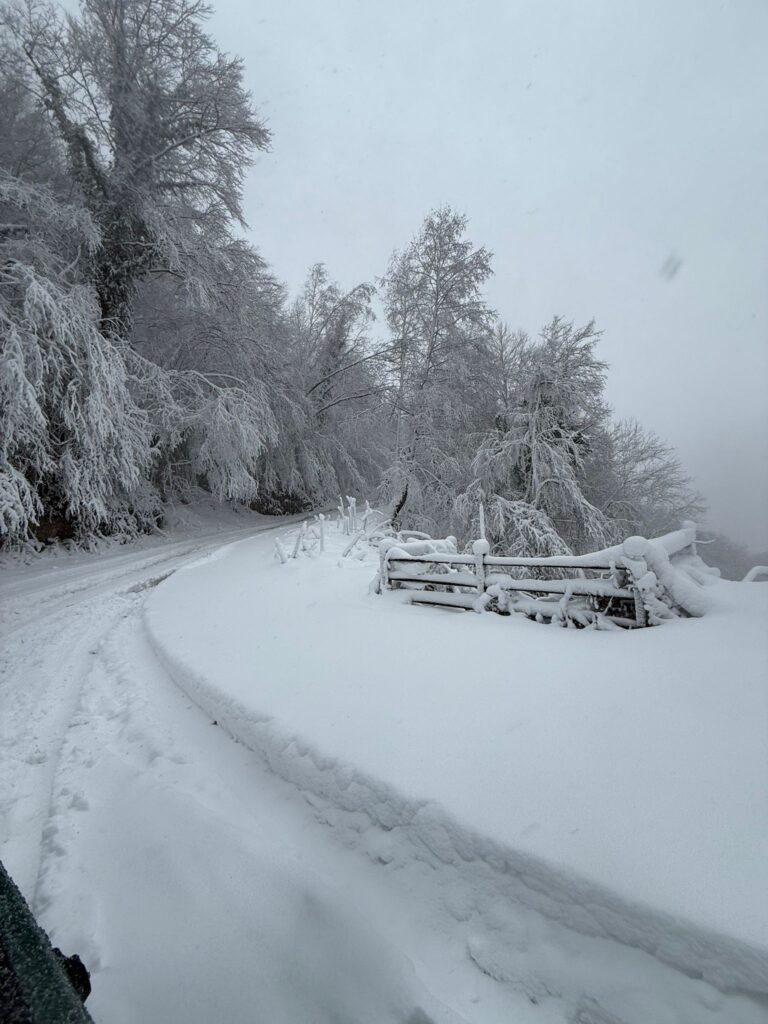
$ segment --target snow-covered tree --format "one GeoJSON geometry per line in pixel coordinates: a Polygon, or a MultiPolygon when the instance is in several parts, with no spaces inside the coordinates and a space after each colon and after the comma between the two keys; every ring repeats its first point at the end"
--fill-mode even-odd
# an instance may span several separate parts
{"type": "Polygon", "coordinates": [[[462,458],[454,443],[472,430],[476,393],[480,380],[482,356],[490,336],[494,316],[482,297],[482,287],[491,274],[491,254],[484,248],[475,246],[465,237],[467,218],[446,207],[434,211],[426,218],[418,235],[404,251],[395,253],[382,283],[385,309],[392,347],[393,414],[396,426],[395,452],[391,470],[384,479],[384,489],[393,503],[395,520],[406,514],[410,523],[429,527],[444,518],[456,492],[462,458]]]}
{"type": "Polygon", "coordinates": [[[253,150],[266,148],[270,137],[243,88],[241,62],[220,53],[202,28],[209,7],[193,0],[83,0],[75,17],[34,1],[6,5],[3,20],[12,60],[26,64],[26,87],[37,94],[66,155],[69,181],[97,229],[98,241],[78,263],[78,274],[98,295],[98,326],[105,338],[122,349],[132,391],[149,425],[147,456],[151,480],[166,495],[201,483],[217,496],[252,502],[264,487],[277,486],[279,452],[290,451],[305,426],[310,405],[290,376],[283,355],[287,339],[283,291],[252,247],[232,236],[232,225],[242,220],[240,187],[253,150]]]}
{"type": "Polygon", "coordinates": [[[98,234],[88,214],[80,208],[60,203],[49,191],[2,173],[0,177],[0,542],[22,542],[44,518],[84,538],[104,530],[132,533],[157,513],[157,503],[144,481],[151,457],[150,426],[145,412],[137,406],[131,391],[130,376],[121,347],[100,335],[98,305],[94,291],[77,281],[77,267],[99,244],[98,234]]]}
{"type": "Polygon", "coordinates": [[[206,288],[206,251],[211,238],[223,233],[229,220],[241,220],[241,186],[253,150],[267,148],[270,133],[256,114],[242,85],[242,63],[221,53],[201,26],[210,9],[200,0],[81,0],[79,15],[62,15],[56,8],[31,0],[5,6],[3,22],[28,66],[31,80],[66,151],[70,174],[100,232],[100,244],[92,253],[90,276],[99,298],[102,332],[128,337],[136,284],[154,270],[187,276],[206,288]]]}
{"type": "MultiPolygon", "coordinates": [[[[130,407],[132,417],[121,424],[122,448],[141,472],[140,488],[149,496],[201,483],[218,496],[250,501],[257,495],[266,447],[278,443],[274,404],[290,409],[286,394],[263,372],[276,339],[267,330],[283,317],[284,292],[249,246],[231,237],[230,222],[240,216],[240,184],[251,146],[266,144],[268,136],[254,116],[240,82],[240,64],[220,55],[199,27],[205,6],[176,0],[131,3],[103,0],[82,3],[80,17],[66,16],[33,2],[3,8],[0,94],[9,100],[0,116],[15,133],[2,151],[4,163],[50,186],[24,192],[18,175],[12,179],[35,220],[34,230],[9,218],[0,236],[6,242],[38,243],[26,262],[28,282],[35,275],[49,286],[48,314],[72,318],[76,302],[80,318],[75,331],[83,345],[99,330],[103,343],[94,354],[69,347],[86,389],[90,372],[106,359],[126,398],[111,400],[114,416],[130,407]],[[53,232],[54,212],[65,208],[89,227],[88,245],[76,232],[53,232]],[[126,344],[136,311],[142,324],[126,344]],[[54,198],[57,193],[72,197],[66,208],[54,198]],[[39,110],[28,101],[36,92],[39,110]]],[[[111,487],[109,469],[98,478],[79,472],[78,495],[93,485],[95,517],[83,501],[63,500],[64,483],[37,488],[36,517],[65,515],[79,534],[119,527],[101,507],[99,486],[111,487]]],[[[91,424],[83,419],[71,423],[77,444],[85,445],[91,424]]],[[[52,407],[41,434],[54,432],[55,411],[52,407]]],[[[28,515],[17,522],[19,536],[33,522],[28,515]]],[[[102,399],[94,380],[89,410],[102,399]]],[[[95,470],[108,452],[90,452],[95,470]]],[[[48,382],[53,406],[57,388],[48,382]]]]}
{"type": "Polygon", "coordinates": [[[540,512],[563,540],[571,546],[600,545],[611,539],[615,531],[608,517],[587,498],[585,468],[593,438],[608,411],[603,401],[606,364],[596,357],[594,349],[599,337],[593,322],[579,328],[557,316],[544,329],[536,343],[519,336],[505,348],[497,337],[497,348],[515,370],[516,378],[509,384],[503,405],[500,400],[494,427],[484,437],[473,462],[473,472],[484,493],[520,503],[534,511],[529,514],[542,526],[544,519],[532,515],[540,512]]]}
{"type": "Polygon", "coordinates": [[[297,387],[304,414],[301,424],[295,423],[284,433],[291,441],[274,459],[281,478],[298,481],[302,496],[315,498],[324,493],[351,493],[366,489],[376,483],[385,454],[381,437],[381,396],[387,385],[380,371],[385,354],[372,340],[370,330],[374,318],[371,303],[375,288],[364,282],[347,291],[331,280],[326,268],[319,263],[310,269],[305,286],[288,313],[288,341],[285,351],[291,382],[297,387]],[[294,457],[285,465],[287,455],[294,457]]]}
{"type": "Polygon", "coordinates": [[[481,528],[480,511],[482,507],[485,536],[491,546],[492,551],[524,557],[544,557],[571,553],[571,549],[546,513],[523,500],[505,497],[497,493],[487,493],[476,478],[471,485],[457,496],[452,508],[452,525],[454,532],[466,539],[479,537],[481,528]]]}
{"type": "Polygon", "coordinates": [[[202,483],[217,497],[251,501],[258,495],[261,458],[278,439],[277,405],[287,400],[280,388],[275,360],[281,327],[284,292],[259,256],[243,242],[232,242],[217,249],[215,274],[219,285],[202,295],[171,275],[154,275],[138,288],[132,345],[143,402],[153,426],[156,452],[154,476],[163,493],[184,492],[202,483]]]}
{"type": "Polygon", "coordinates": [[[29,90],[25,64],[15,45],[0,23],[0,167],[10,176],[27,182],[46,185],[57,194],[65,194],[68,189],[66,167],[58,140],[43,107],[35,101],[29,90]]]}
{"type": "Polygon", "coordinates": [[[354,371],[379,354],[370,347],[369,327],[374,318],[371,303],[375,289],[371,284],[361,283],[347,292],[331,280],[324,265],[316,264],[311,268],[301,296],[295,302],[291,310],[292,347],[297,363],[296,369],[302,375],[305,392],[321,417],[327,408],[355,399],[367,380],[354,371]]]}
{"type": "Polygon", "coordinates": [[[616,521],[623,533],[655,536],[676,528],[683,520],[700,518],[704,510],[704,503],[684,471],[674,450],[653,432],[644,428],[636,420],[626,419],[608,424],[602,437],[596,436],[587,464],[590,498],[612,519],[616,521]]]}
{"type": "Polygon", "coordinates": [[[520,383],[526,373],[531,351],[530,340],[526,332],[519,330],[512,330],[506,322],[499,320],[495,323],[482,366],[485,371],[485,384],[490,402],[486,411],[488,417],[498,429],[505,429],[517,400],[520,383]]]}

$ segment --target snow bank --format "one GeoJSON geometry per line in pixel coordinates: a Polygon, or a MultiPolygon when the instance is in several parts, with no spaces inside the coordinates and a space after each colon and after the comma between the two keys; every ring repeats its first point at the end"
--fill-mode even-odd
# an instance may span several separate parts
{"type": "Polygon", "coordinates": [[[154,646],[181,687],[232,735],[256,752],[276,774],[298,786],[340,836],[382,863],[405,857],[449,872],[445,902],[459,918],[481,903],[525,904],[581,933],[620,940],[721,988],[768,992],[768,788],[766,671],[768,660],[760,616],[768,607],[768,593],[721,582],[712,588],[709,616],[623,634],[550,630],[516,617],[511,620],[407,608],[393,595],[365,596],[372,563],[335,565],[333,550],[326,559],[273,564],[268,542],[254,539],[229,550],[217,561],[181,571],[157,588],[146,604],[146,620],[154,646]]]}

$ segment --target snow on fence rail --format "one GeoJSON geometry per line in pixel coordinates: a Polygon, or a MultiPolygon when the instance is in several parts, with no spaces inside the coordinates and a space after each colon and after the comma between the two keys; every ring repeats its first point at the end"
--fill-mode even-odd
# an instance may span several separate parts
{"type": "Polygon", "coordinates": [[[635,628],[654,624],[679,614],[701,616],[707,607],[702,585],[711,582],[711,572],[697,557],[685,572],[671,563],[670,557],[685,554],[696,557],[696,525],[688,522],[679,530],[653,540],[632,536],[619,545],[583,555],[534,558],[517,558],[491,555],[487,540],[475,540],[471,553],[458,553],[454,537],[443,540],[384,538],[379,544],[380,558],[379,590],[408,589],[408,602],[479,611],[489,609],[505,614],[516,611],[537,619],[569,626],[592,626],[596,628],[635,628]],[[548,579],[518,576],[523,569],[567,571],[576,574],[548,579]]]}

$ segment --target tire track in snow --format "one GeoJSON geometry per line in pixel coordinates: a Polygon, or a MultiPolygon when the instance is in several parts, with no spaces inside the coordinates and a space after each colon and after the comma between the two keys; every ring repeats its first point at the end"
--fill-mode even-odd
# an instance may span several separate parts
{"type": "Polygon", "coordinates": [[[27,579],[25,573],[12,573],[0,583],[2,657],[0,665],[0,857],[26,896],[34,901],[39,877],[54,840],[47,824],[61,748],[79,701],[81,689],[103,638],[135,603],[136,593],[144,597],[149,586],[180,568],[218,549],[260,533],[281,529],[296,517],[288,517],[277,523],[216,532],[171,544],[169,548],[131,552],[104,558],[95,553],[93,564],[47,568],[27,579]]]}
{"type": "Polygon", "coordinates": [[[93,656],[103,635],[124,612],[124,599],[113,596],[108,602],[101,599],[80,602],[74,611],[59,613],[47,620],[47,627],[42,634],[38,622],[15,635],[10,657],[6,659],[2,689],[3,713],[0,719],[0,747],[4,764],[2,792],[0,796],[1,835],[3,840],[2,859],[22,890],[34,903],[39,873],[51,839],[48,828],[51,798],[63,740],[76,709],[83,680],[91,669],[93,656]]]}
{"type": "Polygon", "coordinates": [[[2,634],[6,642],[27,631],[31,626],[44,624],[51,616],[89,600],[97,594],[110,595],[125,587],[144,582],[151,573],[160,566],[171,565],[171,571],[214,550],[255,534],[281,528],[271,525],[266,527],[243,529],[207,535],[194,544],[188,541],[173,543],[169,549],[103,558],[94,554],[94,564],[70,567],[53,564],[46,572],[37,574],[31,582],[22,576],[0,586],[2,634]]]}

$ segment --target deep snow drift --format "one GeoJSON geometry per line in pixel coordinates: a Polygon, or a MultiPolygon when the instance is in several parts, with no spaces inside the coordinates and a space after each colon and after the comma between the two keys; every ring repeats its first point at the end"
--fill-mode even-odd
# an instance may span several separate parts
{"type": "MultiPolygon", "coordinates": [[[[331,537],[326,555],[277,563],[264,539],[241,543],[175,575],[152,594],[145,610],[152,640],[179,684],[232,734],[262,755],[272,770],[321,800],[327,819],[376,860],[388,863],[407,856],[453,869],[456,884],[445,894],[457,917],[472,915],[478,887],[507,904],[522,904],[587,935],[610,936],[726,989],[768,992],[768,764],[766,746],[768,652],[764,631],[768,587],[722,583],[710,588],[710,615],[620,634],[562,630],[522,619],[406,607],[395,594],[367,594],[376,559],[340,559],[341,543],[331,537]]],[[[504,943],[495,951],[497,972],[504,973],[504,943]]]]}

